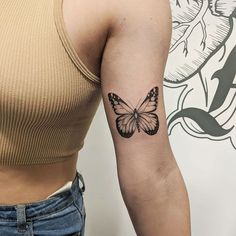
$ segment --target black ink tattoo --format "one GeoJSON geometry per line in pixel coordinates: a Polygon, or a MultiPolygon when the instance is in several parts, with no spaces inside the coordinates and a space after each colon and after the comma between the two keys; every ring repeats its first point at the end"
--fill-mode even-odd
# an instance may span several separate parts
{"type": "Polygon", "coordinates": [[[151,89],[144,100],[138,107],[138,103],[135,108],[132,108],[117,95],[114,93],[108,93],[108,97],[114,111],[118,116],[116,120],[116,126],[119,133],[122,137],[126,138],[130,138],[134,133],[137,127],[139,133],[141,128],[142,130],[149,135],[153,135],[156,134],[159,128],[159,120],[157,115],[153,112],[157,109],[158,99],[158,87],[156,86],[151,89]]]}

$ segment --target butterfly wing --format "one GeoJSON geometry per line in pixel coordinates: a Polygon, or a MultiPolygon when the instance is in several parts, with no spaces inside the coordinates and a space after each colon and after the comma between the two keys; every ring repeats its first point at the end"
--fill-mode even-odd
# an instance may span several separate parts
{"type": "Polygon", "coordinates": [[[132,136],[136,128],[136,121],[134,115],[133,109],[117,95],[113,93],[109,93],[108,96],[110,102],[115,113],[115,114],[119,115],[116,120],[116,126],[119,133],[122,137],[128,138],[132,136]]]}
{"type": "Polygon", "coordinates": [[[146,97],[140,106],[138,107],[137,111],[139,115],[138,122],[139,125],[142,130],[146,133],[150,135],[152,135],[156,134],[159,128],[159,121],[158,116],[154,113],[153,112],[157,109],[158,99],[158,87],[156,86],[150,90],[146,97]]]}
{"type": "Polygon", "coordinates": [[[115,113],[115,114],[119,115],[128,114],[133,114],[133,109],[117,95],[114,93],[108,93],[108,97],[113,109],[115,113]]]}
{"type": "Polygon", "coordinates": [[[154,113],[141,113],[138,120],[139,126],[144,132],[150,135],[152,135],[156,134],[159,128],[159,121],[158,116],[154,113]]]}
{"type": "Polygon", "coordinates": [[[151,89],[142,103],[138,108],[137,110],[139,114],[143,112],[152,112],[156,110],[158,102],[158,97],[159,91],[157,86],[151,89]]]}
{"type": "Polygon", "coordinates": [[[134,133],[136,128],[136,120],[133,114],[132,115],[128,114],[122,114],[124,115],[120,115],[116,120],[116,125],[117,129],[121,136],[127,138],[131,137],[134,133]]]}

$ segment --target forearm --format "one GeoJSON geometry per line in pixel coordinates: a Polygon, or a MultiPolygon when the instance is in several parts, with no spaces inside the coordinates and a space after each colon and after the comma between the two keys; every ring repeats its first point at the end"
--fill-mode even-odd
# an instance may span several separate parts
{"type": "Polygon", "coordinates": [[[134,179],[136,184],[132,185],[132,181],[130,180],[127,188],[123,182],[123,188],[121,188],[123,198],[128,210],[131,219],[135,229],[137,236],[190,236],[190,213],[188,196],[182,176],[177,165],[176,167],[169,172],[166,176],[157,174],[152,175],[148,178],[144,179],[140,172],[140,179],[136,176],[129,176],[134,179]]]}

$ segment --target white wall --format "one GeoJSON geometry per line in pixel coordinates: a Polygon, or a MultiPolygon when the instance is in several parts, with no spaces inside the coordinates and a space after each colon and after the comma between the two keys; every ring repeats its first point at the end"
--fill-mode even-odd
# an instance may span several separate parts
{"type": "MultiPolygon", "coordinates": [[[[173,15],[173,21],[190,22],[191,32],[188,36],[188,55],[183,54],[184,42],[188,32],[187,26],[177,27],[177,23],[173,23],[173,38],[165,74],[165,99],[168,121],[177,113],[187,108],[193,109],[198,108],[201,112],[196,115],[188,113],[177,119],[170,125],[169,130],[172,148],[186,184],[190,200],[192,228],[192,236],[236,236],[236,117],[235,113],[236,101],[235,97],[236,91],[235,87],[236,82],[235,78],[223,102],[219,105],[219,100],[223,98],[224,92],[218,93],[224,86],[224,82],[230,81],[230,72],[236,69],[236,59],[231,61],[233,65],[223,73],[223,79],[220,84],[218,78],[212,78],[213,74],[218,70],[222,69],[235,46],[236,38],[235,19],[232,15],[236,7],[236,0],[188,0],[172,0],[171,4],[173,15]],[[226,130],[233,127],[230,132],[220,135],[217,129],[226,130]],[[205,26],[205,48],[200,44],[204,34],[204,24],[205,26]],[[210,110],[211,104],[218,105],[216,109],[210,110]],[[201,22],[193,21],[198,15],[201,22]]],[[[86,189],[84,197],[87,215],[86,222],[86,236],[136,236],[121,195],[118,182],[114,150],[103,107],[101,103],[87,136],[84,147],[80,153],[78,164],[78,170],[83,174],[86,185],[86,189]]]]}

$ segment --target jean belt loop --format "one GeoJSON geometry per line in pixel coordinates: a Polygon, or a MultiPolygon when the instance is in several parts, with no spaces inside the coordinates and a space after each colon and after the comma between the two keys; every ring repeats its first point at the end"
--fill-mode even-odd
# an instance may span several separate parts
{"type": "Polygon", "coordinates": [[[17,227],[19,232],[23,232],[27,230],[28,226],[26,222],[26,216],[25,205],[23,204],[18,204],[16,208],[17,220],[17,227]]]}
{"type": "Polygon", "coordinates": [[[86,191],[85,190],[85,185],[84,180],[82,175],[78,172],[78,176],[81,181],[83,185],[81,188],[82,192],[86,191]]]}

